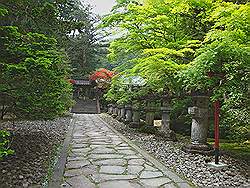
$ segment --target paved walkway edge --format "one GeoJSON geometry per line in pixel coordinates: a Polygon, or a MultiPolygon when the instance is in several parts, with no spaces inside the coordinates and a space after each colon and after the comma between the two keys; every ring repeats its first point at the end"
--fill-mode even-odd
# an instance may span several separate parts
{"type": "Polygon", "coordinates": [[[68,133],[67,134],[64,141],[63,146],[60,152],[60,154],[58,158],[58,160],[53,170],[53,173],[48,185],[48,188],[60,188],[62,183],[63,183],[63,178],[64,170],[67,158],[69,146],[72,139],[73,131],[75,127],[75,123],[76,119],[73,114],[73,116],[69,125],[68,133]]]}
{"type": "Polygon", "coordinates": [[[100,120],[101,121],[114,132],[122,139],[126,142],[133,148],[136,150],[148,160],[153,163],[156,167],[163,171],[165,175],[166,175],[175,182],[177,186],[181,188],[188,187],[195,187],[192,183],[184,180],[174,173],[169,169],[162,163],[158,161],[153,157],[145,151],[140,148],[137,146],[131,141],[124,136],[110,125],[106,122],[98,115],[97,116],[100,120]]]}

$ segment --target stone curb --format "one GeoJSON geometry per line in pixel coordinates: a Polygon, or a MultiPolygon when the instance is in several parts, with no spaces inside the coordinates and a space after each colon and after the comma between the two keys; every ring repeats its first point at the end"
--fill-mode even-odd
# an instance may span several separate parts
{"type": "Polygon", "coordinates": [[[157,160],[145,151],[140,148],[137,146],[131,141],[124,136],[119,132],[116,130],[106,122],[98,115],[97,116],[100,120],[101,121],[114,132],[123,140],[126,142],[134,149],[152,163],[159,169],[168,177],[179,187],[182,188],[188,188],[195,187],[192,183],[187,181],[188,180],[184,180],[177,175],[171,171],[162,163],[157,160]]]}
{"type": "Polygon", "coordinates": [[[75,123],[76,119],[74,115],[73,116],[69,125],[69,129],[64,141],[63,146],[60,152],[60,156],[59,154],[58,160],[54,168],[52,177],[51,178],[48,185],[48,188],[60,188],[62,183],[63,183],[63,179],[64,171],[66,163],[68,151],[69,146],[72,139],[73,131],[75,127],[75,123]]]}

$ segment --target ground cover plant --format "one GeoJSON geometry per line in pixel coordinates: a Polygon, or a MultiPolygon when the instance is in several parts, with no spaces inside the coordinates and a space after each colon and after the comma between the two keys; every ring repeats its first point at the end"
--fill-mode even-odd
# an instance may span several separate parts
{"type": "Polygon", "coordinates": [[[1,159],[6,156],[14,153],[14,151],[10,149],[9,148],[9,142],[8,137],[10,136],[9,132],[2,130],[0,130],[0,159],[1,159]]]}

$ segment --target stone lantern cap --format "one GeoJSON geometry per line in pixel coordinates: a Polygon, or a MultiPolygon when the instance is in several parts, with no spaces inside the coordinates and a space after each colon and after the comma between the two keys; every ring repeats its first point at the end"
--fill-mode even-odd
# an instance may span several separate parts
{"type": "Polygon", "coordinates": [[[133,105],[132,108],[134,110],[140,110],[140,107],[138,106],[133,105]]]}
{"type": "Polygon", "coordinates": [[[202,118],[206,115],[208,115],[209,111],[208,108],[201,108],[194,106],[196,107],[189,107],[188,110],[188,114],[192,115],[193,117],[202,118]]]}
{"type": "Polygon", "coordinates": [[[171,111],[171,107],[161,107],[160,110],[163,111],[171,111]]]}
{"type": "Polygon", "coordinates": [[[208,106],[209,100],[209,96],[207,95],[194,95],[196,96],[192,96],[194,104],[194,106],[198,107],[199,108],[207,108],[208,106]]]}
{"type": "Polygon", "coordinates": [[[146,82],[141,76],[135,75],[137,76],[122,76],[119,78],[123,80],[123,84],[133,86],[139,86],[137,87],[142,86],[143,86],[147,83],[146,82]]]}
{"type": "Polygon", "coordinates": [[[157,107],[147,107],[149,106],[145,107],[145,111],[149,112],[153,112],[157,111],[157,107]]]}
{"type": "Polygon", "coordinates": [[[118,106],[119,109],[124,108],[124,105],[120,104],[118,106]]]}
{"type": "Polygon", "coordinates": [[[132,109],[132,105],[127,104],[126,106],[125,104],[125,109],[132,109]]]}

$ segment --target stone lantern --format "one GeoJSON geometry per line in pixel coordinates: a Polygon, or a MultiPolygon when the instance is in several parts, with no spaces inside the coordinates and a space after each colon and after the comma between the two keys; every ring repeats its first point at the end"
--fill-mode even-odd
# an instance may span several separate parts
{"type": "Polygon", "coordinates": [[[170,129],[170,111],[171,113],[170,99],[168,95],[164,95],[162,96],[162,100],[163,100],[161,109],[162,115],[162,122],[161,127],[159,131],[159,134],[163,137],[168,140],[174,141],[178,140],[176,138],[175,132],[170,129]]]}
{"type": "Polygon", "coordinates": [[[112,104],[112,114],[110,115],[114,116],[115,114],[115,104],[112,104]]]}
{"type": "Polygon", "coordinates": [[[122,109],[121,105],[118,105],[117,108],[118,108],[117,112],[117,116],[116,119],[120,120],[121,116],[121,107],[122,109]]]}
{"type": "Polygon", "coordinates": [[[130,105],[125,105],[125,123],[130,123],[132,120],[132,106],[130,105]]]}
{"type": "Polygon", "coordinates": [[[184,150],[188,152],[195,153],[209,154],[213,151],[211,146],[207,144],[207,138],[209,126],[209,97],[205,95],[196,95],[198,96],[193,96],[193,100],[194,106],[188,108],[188,113],[193,116],[192,117],[191,136],[191,144],[188,144],[190,145],[184,147],[184,150]]]}
{"type": "Polygon", "coordinates": [[[126,113],[125,115],[126,110],[125,112],[125,107],[123,104],[120,110],[120,120],[123,121],[125,120],[125,117],[126,113]]]}
{"type": "Polygon", "coordinates": [[[115,110],[116,117],[120,118],[119,117],[120,114],[119,105],[116,105],[115,110]]]}
{"type": "Polygon", "coordinates": [[[118,114],[117,119],[121,121],[123,121],[125,118],[125,109],[124,105],[118,105],[118,114]]]}
{"type": "Polygon", "coordinates": [[[145,108],[146,114],[146,119],[145,121],[146,125],[152,126],[154,125],[154,121],[155,111],[156,110],[154,104],[154,102],[150,101],[149,101],[148,100],[147,105],[145,108]]]}
{"type": "Polygon", "coordinates": [[[111,115],[113,111],[113,107],[112,104],[108,104],[108,112],[106,112],[110,115],[111,115]]]}
{"type": "Polygon", "coordinates": [[[137,105],[133,105],[132,108],[133,111],[132,115],[133,113],[132,118],[132,123],[131,121],[130,127],[137,128],[139,127],[140,123],[140,107],[137,105]]]}
{"type": "Polygon", "coordinates": [[[109,107],[111,107],[110,111],[111,115],[114,113],[114,109],[115,105],[114,104],[110,104],[112,105],[109,107]]]}
{"type": "Polygon", "coordinates": [[[113,117],[117,117],[118,113],[118,109],[117,105],[113,105],[113,111],[112,115],[113,117]]]}
{"type": "MultiPolygon", "coordinates": [[[[145,80],[140,76],[136,75],[138,76],[126,76],[128,77],[122,76],[121,78],[123,79],[123,83],[126,85],[128,90],[132,92],[133,90],[137,90],[141,87],[146,84],[145,80]]],[[[132,110],[132,106],[131,104],[127,104],[126,106],[125,104],[125,123],[131,123],[132,121],[133,114],[132,110]]]]}

